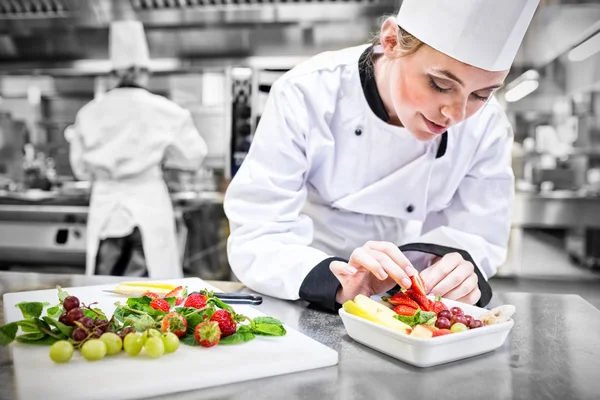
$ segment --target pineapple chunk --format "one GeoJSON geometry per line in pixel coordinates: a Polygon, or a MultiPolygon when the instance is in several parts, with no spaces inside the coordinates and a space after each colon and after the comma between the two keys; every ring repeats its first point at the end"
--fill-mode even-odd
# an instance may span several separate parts
{"type": "Polygon", "coordinates": [[[410,331],[410,327],[394,317],[396,314],[388,307],[363,295],[357,295],[354,301],[348,301],[344,303],[343,307],[346,312],[366,319],[403,333],[410,331]]]}

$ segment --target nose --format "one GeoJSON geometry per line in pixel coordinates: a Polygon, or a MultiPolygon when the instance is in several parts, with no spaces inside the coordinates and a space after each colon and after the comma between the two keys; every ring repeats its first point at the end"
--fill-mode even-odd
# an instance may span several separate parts
{"type": "Polygon", "coordinates": [[[458,123],[464,120],[466,117],[467,110],[466,109],[467,101],[462,99],[457,99],[451,103],[443,106],[440,111],[444,116],[452,121],[451,123],[454,124],[458,123]]]}

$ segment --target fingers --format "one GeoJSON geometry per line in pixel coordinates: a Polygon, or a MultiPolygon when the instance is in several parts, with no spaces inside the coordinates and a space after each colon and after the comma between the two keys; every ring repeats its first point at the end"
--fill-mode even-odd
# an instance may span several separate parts
{"type": "Polygon", "coordinates": [[[442,257],[438,262],[427,268],[420,274],[426,284],[427,288],[431,288],[430,292],[442,295],[454,287],[447,288],[447,290],[441,293],[433,290],[439,284],[462,262],[465,262],[459,253],[450,253],[442,257]]]}
{"type": "Polygon", "coordinates": [[[337,276],[352,276],[357,273],[357,269],[356,268],[344,262],[340,261],[334,261],[330,263],[329,267],[332,273],[337,276]]]}
{"type": "Polygon", "coordinates": [[[384,242],[370,241],[365,244],[365,247],[382,252],[389,256],[393,261],[398,266],[402,267],[407,277],[414,276],[417,272],[412,266],[410,261],[400,250],[397,246],[389,242],[384,242]]]}
{"type": "Polygon", "coordinates": [[[449,299],[456,300],[466,297],[471,294],[473,290],[478,288],[478,279],[475,274],[471,274],[458,285],[453,289],[445,293],[444,297],[449,299]]]}
{"type": "Polygon", "coordinates": [[[412,270],[406,257],[391,243],[387,244],[383,242],[368,242],[366,245],[356,249],[352,254],[349,261],[349,265],[353,266],[359,269],[363,268],[367,270],[377,277],[381,281],[390,277],[401,286],[406,289],[410,287],[411,283],[409,277],[406,273],[407,266],[412,270]],[[406,262],[402,261],[402,267],[387,253],[391,253],[394,247],[400,254],[395,253],[394,258],[401,260],[406,260],[406,262]]]}
{"type": "Polygon", "coordinates": [[[461,298],[457,299],[457,301],[472,305],[477,303],[481,297],[481,292],[478,287],[476,287],[467,295],[461,298]]]}

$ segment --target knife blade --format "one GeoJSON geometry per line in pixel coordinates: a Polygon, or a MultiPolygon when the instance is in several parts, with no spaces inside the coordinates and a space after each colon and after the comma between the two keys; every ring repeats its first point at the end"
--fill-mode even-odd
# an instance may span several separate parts
{"type": "MultiPolygon", "coordinates": [[[[214,295],[228,304],[239,304],[258,305],[262,304],[262,296],[258,295],[243,293],[234,293],[214,292],[214,295]]],[[[140,293],[131,293],[122,291],[112,290],[103,290],[103,292],[125,296],[129,297],[134,296],[140,296],[140,293]]],[[[200,293],[198,292],[192,292],[195,293],[200,293]]]]}

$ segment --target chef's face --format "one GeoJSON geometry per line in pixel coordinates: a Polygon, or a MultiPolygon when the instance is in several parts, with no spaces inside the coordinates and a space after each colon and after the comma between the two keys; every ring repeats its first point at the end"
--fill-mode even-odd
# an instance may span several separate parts
{"type": "MultiPolygon", "coordinates": [[[[482,108],[495,89],[501,86],[509,71],[487,71],[458,61],[426,45],[422,45],[415,53],[398,58],[390,58],[386,70],[390,91],[388,96],[381,96],[389,102],[388,106],[397,116],[401,125],[405,127],[419,140],[429,140],[446,131],[447,128],[468,118],[482,108]]],[[[397,38],[397,26],[394,22],[389,30],[397,38]]],[[[387,57],[390,43],[386,43],[381,40],[387,57]]]]}

